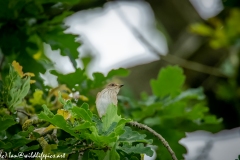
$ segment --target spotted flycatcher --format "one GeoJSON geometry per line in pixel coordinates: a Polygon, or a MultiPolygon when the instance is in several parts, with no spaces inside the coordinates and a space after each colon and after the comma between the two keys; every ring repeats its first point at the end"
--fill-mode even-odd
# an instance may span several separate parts
{"type": "Polygon", "coordinates": [[[110,104],[112,104],[116,106],[117,106],[118,101],[117,99],[117,95],[120,89],[123,85],[112,83],[111,83],[107,85],[105,89],[104,89],[100,92],[97,94],[96,101],[96,107],[100,118],[104,115],[106,114],[107,108],[110,104]]]}

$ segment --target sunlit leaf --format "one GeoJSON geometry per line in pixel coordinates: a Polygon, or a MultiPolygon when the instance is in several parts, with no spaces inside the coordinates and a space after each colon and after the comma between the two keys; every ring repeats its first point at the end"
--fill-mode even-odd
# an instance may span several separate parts
{"type": "Polygon", "coordinates": [[[116,143],[113,148],[109,151],[107,151],[106,155],[103,160],[108,160],[112,159],[116,160],[120,160],[120,157],[116,150],[116,143]]]}
{"type": "Polygon", "coordinates": [[[185,77],[183,74],[183,70],[180,68],[176,66],[169,66],[163,69],[159,72],[157,80],[151,80],[151,87],[154,94],[160,97],[166,96],[171,95],[169,96],[174,96],[179,93],[184,82],[185,78],[185,77]]]}
{"type": "Polygon", "coordinates": [[[63,116],[65,120],[72,118],[71,117],[71,113],[69,111],[62,109],[58,109],[57,111],[57,115],[59,115],[63,116]]]}
{"type": "Polygon", "coordinates": [[[121,117],[122,116],[118,116],[117,113],[117,106],[116,106],[112,104],[110,104],[107,109],[106,116],[105,114],[102,118],[103,124],[103,131],[107,131],[109,127],[110,127],[113,122],[119,123],[118,122],[120,121],[121,117]]]}
{"type": "Polygon", "coordinates": [[[86,103],[85,103],[80,107],[74,107],[71,109],[73,114],[75,114],[72,116],[76,116],[85,120],[89,122],[93,121],[92,120],[92,114],[88,108],[88,104],[86,103]]]}
{"type": "Polygon", "coordinates": [[[194,23],[196,24],[192,24],[190,27],[190,31],[194,33],[196,33],[203,36],[211,36],[214,31],[212,28],[207,25],[206,25],[202,23],[194,23]]]}
{"type": "Polygon", "coordinates": [[[23,77],[23,73],[22,68],[23,68],[18,62],[14,61],[13,60],[12,65],[14,68],[16,72],[17,70],[17,73],[21,76],[19,77],[23,77]]]}
{"type": "Polygon", "coordinates": [[[31,104],[34,105],[42,105],[47,102],[43,99],[43,91],[39,90],[35,90],[35,92],[33,94],[33,98],[29,99],[29,102],[33,103],[31,104]]]}

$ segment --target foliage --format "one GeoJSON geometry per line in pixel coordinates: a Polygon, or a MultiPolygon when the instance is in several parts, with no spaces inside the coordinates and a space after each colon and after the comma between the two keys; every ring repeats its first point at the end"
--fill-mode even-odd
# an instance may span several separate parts
{"type": "MultiPolygon", "coordinates": [[[[125,154],[136,153],[145,153],[151,156],[153,153],[149,147],[144,147],[143,143],[151,143],[152,141],[144,139],[145,136],[131,130],[130,128],[124,127],[126,123],[130,121],[129,119],[125,119],[117,115],[117,106],[109,106],[106,114],[101,120],[89,110],[89,107],[87,103],[83,103],[81,107],[74,106],[70,101],[66,101],[62,99],[59,101],[63,102],[64,111],[67,116],[58,113],[54,115],[44,104],[43,109],[45,110],[38,115],[39,118],[51,123],[58,128],[63,130],[73,136],[75,140],[71,143],[62,141],[60,143],[64,146],[59,146],[54,152],[62,151],[62,148],[65,148],[65,153],[70,153],[83,151],[88,149],[87,155],[82,155],[87,159],[95,157],[99,158],[103,156],[102,154],[98,154],[94,155],[94,151],[99,150],[110,150],[111,156],[118,157],[119,157],[117,150],[121,150],[127,153],[125,154]],[[66,147],[69,148],[69,152],[66,152],[66,147]],[[86,146],[83,146],[84,141],[86,146]],[[128,147],[129,149],[125,148],[128,147]]],[[[107,152],[105,158],[109,156],[107,152]]]]}
{"type": "MultiPolygon", "coordinates": [[[[68,56],[71,61],[74,68],[76,68],[76,60],[79,56],[77,49],[80,45],[80,43],[75,41],[76,35],[64,33],[67,28],[63,22],[65,18],[73,13],[74,8],[86,9],[95,5],[95,0],[91,0],[87,1],[83,0],[58,0],[60,1],[52,0],[40,0],[42,1],[26,0],[17,1],[13,0],[5,0],[0,2],[1,9],[0,14],[0,44],[1,52],[4,56],[4,62],[1,67],[1,71],[7,74],[8,68],[8,64],[15,60],[17,60],[26,70],[35,74],[38,81],[38,87],[43,83],[39,73],[44,73],[48,69],[53,67],[54,65],[45,54],[44,43],[50,44],[51,48],[54,50],[60,50],[61,55],[68,56]]],[[[101,5],[104,1],[100,0],[97,5],[101,5]]]]}
{"type": "Polygon", "coordinates": [[[0,65],[2,71],[0,81],[0,151],[15,153],[22,152],[26,154],[32,151],[55,154],[65,153],[68,159],[76,159],[79,155],[84,159],[141,159],[144,154],[150,156],[154,153],[148,145],[158,145],[157,154],[162,159],[169,159],[170,155],[158,140],[149,133],[134,130],[126,124],[132,120],[136,120],[150,126],[164,137],[179,157],[186,151],[178,142],[186,132],[202,129],[212,131],[218,131],[221,127],[221,120],[210,114],[204,98],[203,89],[199,88],[183,90],[185,77],[182,69],[176,66],[168,66],[160,71],[157,79],[150,81],[153,95],[142,93],[141,100],[131,99],[123,95],[119,98],[119,103],[118,107],[112,105],[108,107],[106,115],[99,119],[95,110],[95,98],[98,90],[118,76],[127,76],[130,72],[123,68],[112,70],[106,75],[94,72],[91,79],[86,72],[87,64],[83,59],[84,68],[76,68],[76,60],[78,56],[77,49],[81,43],[75,42],[75,35],[63,33],[66,28],[62,23],[65,17],[72,13],[71,9],[78,5],[89,5],[92,1],[63,0],[37,1],[25,0],[19,1],[7,0],[0,2],[2,10],[0,12],[0,47],[4,56],[3,61],[0,65]],[[54,70],[52,62],[47,58],[44,52],[44,43],[49,44],[53,50],[59,49],[62,55],[70,58],[75,71],[64,75],[54,70]],[[43,73],[50,68],[52,74],[57,76],[58,85],[55,89],[44,85],[39,73],[43,73]],[[23,69],[32,73],[24,73],[23,69]],[[35,75],[34,80],[31,79],[35,75]]]}
{"type": "Polygon", "coordinates": [[[217,80],[215,84],[212,86],[214,94],[209,99],[211,106],[212,111],[219,116],[224,116],[224,124],[226,128],[231,128],[238,127],[240,123],[240,117],[239,119],[240,112],[239,103],[240,105],[239,96],[240,98],[239,90],[240,86],[239,79],[239,72],[240,66],[239,59],[240,47],[239,42],[240,32],[239,28],[240,22],[239,23],[240,13],[239,4],[237,5],[236,1],[223,2],[226,6],[222,13],[204,22],[192,24],[190,27],[190,31],[196,34],[206,37],[208,41],[210,46],[214,49],[224,49],[225,54],[218,56],[223,57],[219,64],[221,71],[228,76],[224,79],[217,80]]]}
{"type": "Polygon", "coordinates": [[[210,22],[211,26],[203,23],[196,23],[192,25],[191,26],[190,28],[192,32],[199,34],[199,35],[211,37],[210,41],[209,42],[211,47],[216,48],[228,47],[229,46],[237,44],[235,43],[240,43],[238,42],[238,38],[240,35],[240,31],[238,27],[240,24],[240,23],[238,20],[240,16],[240,11],[238,8],[234,8],[232,9],[231,9],[228,17],[223,21],[220,19],[216,17],[209,19],[209,24],[210,22]]]}
{"type": "MultiPolygon", "coordinates": [[[[139,107],[132,106],[131,115],[133,119],[146,124],[151,127],[163,136],[169,143],[172,148],[176,153],[177,157],[181,157],[185,150],[180,144],[175,143],[185,136],[185,132],[191,132],[200,129],[208,130],[214,132],[215,132],[221,129],[221,125],[219,125],[222,120],[215,118],[217,117],[208,113],[209,109],[206,105],[204,93],[202,88],[190,89],[183,91],[182,88],[185,77],[182,69],[176,66],[168,66],[160,71],[157,80],[151,80],[151,85],[154,95],[150,95],[142,94],[142,99],[134,105],[139,107]]],[[[168,153],[164,152],[165,148],[161,147],[161,143],[154,139],[155,145],[160,146],[157,151],[161,158],[166,159],[171,159],[168,153]]],[[[125,102],[121,105],[124,107],[125,102]]]]}
{"type": "MultiPolygon", "coordinates": [[[[27,101],[23,99],[21,94],[14,95],[19,101],[15,107],[4,98],[1,105],[1,120],[4,125],[0,127],[1,137],[1,147],[4,151],[25,152],[35,150],[46,153],[56,153],[54,154],[64,153],[71,158],[83,152],[82,159],[120,159],[124,157],[139,159],[142,153],[151,156],[153,152],[150,147],[146,147],[145,144],[152,144],[161,146],[160,142],[146,139],[146,135],[140,133],[125,125],[132,119],[126,119],[117,114],[117,107],[112,105],[108,107],[106,115],[100,119],[90,110],[89,106],[90,102],[87,103],[80,100],[81,105],[79,108],[78,103],[64,92],[65,96],[62,96],[60,90],[56,96],[59,100],[56,102],[54,99],[50,100],[53,95],[49,94],[45,101],[43,97],[43,91],[37,89],[34,94],[27,101]],[[21,103],[26,110],[33,110],[34,114],[38,113],[38,119],[34,116],[26,117],[14,111],[18,108],[21,103]],[[59,134],[57,137],[59,143],[52,137],[46,135],[57,128],[59,134]],[[12,127],[19,128],[19,131],[12,132],[12,127]],[[42,105],[41,109],[35,110],[38,105],[42,105]],[[47,137],[48,141],[44,140],[42,137],[47,137]],[[21,120],[15,121],[16,116],[21,120]],[[22,124],[17,123],[25,119],[22,124]],[[23,131],[18,127],[22,125],[23,131]],[[11,116],[10,112],[14,113],[11,116]]],[[[174,73],[176,79],[185,79],[181,68],[174,66],[170,66],[159,71],[158,79],[152,81],[151,85],[156,95],[149,96],[143,95],[141,101],[136,104],[140,107],[132,108],[131,112],[133,119],[144,122],[146,124],[153,127],[167,139],[179,157],[184,152],[183,148],[176,141],[183,137],[185,131],[192,131],[196,129],[205,129],[218,130],[220,121],[214,116],[208,114],[208,109],[203,102],[204,96],[201,88],[195,89],[191,89],[181,92],[183,82],[168,80],[168,77],[174,73]],[[172,85],[179,86],[174,88],[170,87],[164,87],[165,91],[158,95],[159,85],[167,83],[171,81],[172,85]]],[[[15,68],[10,65],[10,74],[4,79],[8,80],[10,75],[16,75],[13,81],[24,86],[26,82],[30,87],[30,80],[20,76],[15,68]]],[[[117,73],[123,75],[123,69],[111,71],[106,77],[102,77],[104,83],[110,77],[117,73]]],[[[88,90],[94,88],[94,81],[85,76],[84,81],[88,81],[88,90]]],[[[5,80],[1,88],[6,88],[10,90],[14,89],[16,85],[11,85],[5,80]]],[[[161,157],[169,158],[169,154],[160,147],[161,157]]],[[[66,86],[65,90],[70,91],[66,86]]],[[[154,138],[149,133],[148,136],[154,138]]],[[[121,100],[119,107],[123,102],[121,100]]],[[[20,87],[20,92],[23,87],[20,87]]],[[[79,68],[76,72],[80,71],[79,68]]]]}
{"type": "MultiPolygon", "coordinates": [[[[42,150],[44,152],[60,153],[61,152],[68,154],[70,157],[86,150],[83,155],[84,159],[94,158],[100,158],[111,159],[111,157],[116,157],[113,159],[120,159],[119,151],[121,151],[121,156],[127,157],[128,156],[137,158],[141,154],[146,154],[150,156],[154,153],[149,147],[144,146],[144,144],[151,144],[153,141],[145,139],[146,135],[143,135],[124,125],[131,119],[125,119],[118,115],[117,114],[117,106],[109,106],[106,115],[99,119],[97,115],[93,114],[89,109],[89,105],[83,102],[80,108],[75,103],[71,102],[71,99],[66,100],[62,98],[61,94],[58,94],[59,102],[61,102],[61,106],[54,114],[50,109],[56,110],[53,102],[48,102],[43,99],[43,91],[37,90],[29,100],[28,100],[32,107],[46,103],[50,106],[42,105],[43,110],[38,115],[39,120],[34,120],[34,116],[24,121],[22,125],[23,130],[12,135],[11,127],[20,125],[13,119],[17,117],[21,119],[25,117],[19,116],[15,111],[22,105],[26,105],[24,98],[28,92],[30,84],[30,78],[21,77],[21,74],[18,74],[18,68],[21,68],[19,64],[17,69],[13,67],[16,62],[10,66],[9,76],[7,75],[4,82],[1,82],[1,94],[3,94],[1,101],[1,121],[4,125],[0,127],[1,137],[0,146],[4,151],[25,152],[33,150],[42,150]],[[62,130],[62,134],[66,133],[70,136],[61,138],[58,146],[49,144],[39,136],[45,136],[46,133],[55,129],[62,130]],[[8,103],[14,101],[11,99],[15,99],[19,100],[14,103],[8,103]],[[34,143],[34,145],[26,145],[30,143],[34,143]],[[98,151],[102,149],[102,153],[98,151]],[[19,84],[17,86],[12,84],[19,84]],[[12,117],[10,114],[12,112],[12,117]],[[43,124],[42,119],[45,124],[43,124]],[[40,149],[40,144],[42,148],[40,149]]],[[[122,69],[111,71],[107,76],[102,78],[105,83],[105,79],[113,76],[117,73],[121,74],[126,72],[122,69]]],[[[90,82],[89,84],[95,84],[88,77],[84,78],[90,82]]]]}
{"type": "Polygon", "coordinates": [[[20,105],[24,98],[27,94],[30,88],[30,77],[26,76],[25,78],[21,78],[25,76],[24,75],[18,63],[17,66],[15,60],[11,66],[10,65],[9,75],[7,75],[5,79],[0,83],[1,92],[0,93],[0,100],[1,106],[8,106],[8,107],[12,113],[14,111],[16,107],[20,105]]]}

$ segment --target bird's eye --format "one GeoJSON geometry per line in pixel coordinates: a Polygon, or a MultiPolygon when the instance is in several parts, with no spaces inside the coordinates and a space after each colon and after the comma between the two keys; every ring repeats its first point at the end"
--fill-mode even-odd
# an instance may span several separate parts
{"type": "Polygon", "coordinates": [[[111,84],[111,86],[114,86],[114,84],[111,84]]]}

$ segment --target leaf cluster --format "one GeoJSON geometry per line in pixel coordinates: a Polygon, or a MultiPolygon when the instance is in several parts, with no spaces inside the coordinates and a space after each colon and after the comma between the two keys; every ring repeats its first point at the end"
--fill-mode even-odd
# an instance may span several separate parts
{"type": "MultiPolygon", "coordinates": [[[[137,132],[126,126],[126,123],[132,120],[123,118],[117,114],[117,106],[111,105],[108,107],[106,115],[99,119],[97,115],[94,114],[90,111],[88,103],[84,103],[79,107],[69,99],[65,100],[59,91],[58,96],[58,103],[60,103],[60,108],[52,108],[57,103],[53,103],[52,100],[44,100],[42,90],[36,90],[32,97],[27,100],[25,99],[30,87],[30,77],[23,77],[22,67],[15,62],[10,67],[9,73],[1,84],[1,95],[0,120],[1,125],[0,130],[0,149],[6,152],[10,151],[13,153],[22,152],[26,153],[33,150],[39,151],[45,153],[55,153],[53,154],[65,153],[68,157],[72,158],[79,155],[79,153],[83,153],[83,159],[120,159],[124,157],[139,159],[141,154],[146,154],[150,156],[154,153],[151,148],[146,146],[146,144],[151,144],[152,140],[146,139],[146,135],[137,132]],[[42,111],[37,116],[31,115],[30,116],[23,110],[28,108],[27,107],[26,103],[29,103],[34,108],[39,105],[42,105],[42,111]],[[53,137],[49,137],[49,133],[54,130],[57,130],[60,135],[56,135],[59,140],[59,142],[54,141],[53,137]],[[12,129],[14,128],[18,128],[13,133],[12,129]],[[18,111],[19,107],[22,111],[18,111]],[[22,129],[18,127],[22,125],[22,129]],[[23,121],[21,125],[20,121],[23,121]]],[[[127,73],[124,69],[110,71],[107,76],[101,78],[105,81],[118,73],[123,75],[127,73]]],[[[94,83],[95,81],[88,79],[89,84],[92,83],[94,88],[101,84],[94,83]]],[[[100,76],[103,74],[95,74],[95,78],[100,76]]],[[[89,90],[92,88],[89,85],[89,90]]]]}
{"type": "MultiPolygon", "coordinates": [[[[185,79],[182,69],[176,66],[169,66],[160,70],[157,78],[150,81],[151,86],[153,95],[147,95],[146,93],[142,93],[140,101],[134,102],[126,98],[121,98],[121,104],[122,108],[128,107],[131,113],[129,116],[135,120],[143,123],[151,127],[156,131],[162,135],[169,143],[172,148],[176,153],[177,157],[181,157],[185,150],[180,144],[175,143],[185,136],[185,132],[191,132],[199,129],[208,130],[214,132],[218,131],[222,128],[221,123],[222,119],[218,119],[216,116],[209,114],[209,110],[206,104],[205,97],[203,92],[203,88],[195,88],[183,90],[183,86],[185,79]]],[[[168,153],[164,152],[165,148],[159,147],[157,153],[164,159],[170,159],[170,155],[168,153]]],[[[154,140],[154,144],[161,147],[161,142],[154,140]]]]}
{"type": "Polygon", "coordinates": [[[238,44],[238,38],[240,35],[240,30],[238,29],[240,24],[238,20],[240,16],[240,12],[239,8],[232,8],[224,19],[218,17],[214,17],[208,20],[208,23],[196,23],[191,25],[190,27],[190,31],[196,34],[203,36],[209,37],[210,39],[209,43],[211,47],[215,49],[222,48],[227,48],[234,45],[238,44]]]}
{"type": "Polygon", "coordinates": [[[144,153],[150,156],[154,153],[152,151],[149,147],[145,147],[144,144],[149,144],[153,141],[145,139],[146,135],[142,135],[135,131],[132,131],[130,127],[125,127],[125,124],[131,120],[129,119],[125,119],[118,115],[117,114],[117,107],[113,105],[108,107],[106,115],[100,119],[90,111],[87,103],[83,103],[80,108],[76,106],[69,101],[66,101],[60,97],[60,100],[63,104],[63,112],[57,112],[57,114],[53,114],[47,107],[45,104],[43,107],[44,111],[39,114],[38,117],[43,120],[49,122],[53,125],[71,135],[72,136],[65,140],[61,140],[57,149],[52,150],[55,152],[63,152],[69,154],[70,156],[74,156],[74,154],[79,154],[79,152],[84,152],[83,159],[101,159],[105,154],[104,159],[111,159],[111,157],[116,157],[113,159],[120,159],[120,156],[118,152],[122,152],[122,156],[128,157],[128,154],[132,156],[131,154],[142,154],[144,153]],[[101,150],[101,154],[99,153],[101,150]]]}
{"type": "Polygon", "coordinates": [[[2,82],[0,79],[0,107],[8,108],[11,112],[14,112],[17,107],[21,104],[26,95],[27,95],[30,88],[30,78],[29,76],[23,77],[23,74],[21,78],[21,75],[16,70],[13,65],[10,65],[9,73],[2,82]]]}
{"type": "MultiPolygon", "coordinates": [[[[150,134],[146,135],[134,130],[126,124],[133,119],[148,125],[158,132],[165,138],[176,153],[179,158],[186,150],[177,143],[188,132],[200,129],[212,131],[218,131],[221,127],[221,120],[210,114],[208,110],[202,88],[183,89],[185,78],[182,69],[176,66],[168,66],[160,71],[158,77],[150,82],[153,94],[149,95],[142,93],[140,101],[124,96],[119,96],[119,106],[109,106],[106,115],[99,119],[95,112],[95,97],[100,88],[117,76],[127,76],[129,72],[122,68],[110,71],[107,75],[100,73],[93,73],[92,78],[88,76],[86,69],[90,59],[82,59],[84,68],[77,68],[76,61],[79,55],[77,49],[81,44],[75,41],[76,35],[64,33],[67,27],[63,25],[63,20],[72,13],[71,9],[77,6],[88,6],[92,1],[64,0],[43,0],[39,1],[25,0],[18,1],[12,0],[0,1],[0,47],[5,59],[4,64],[0,64],[1,73],[0,88],[0,151],[9,151],[13,153],[35,151],[54,154],[65,153],[69,159],[76,159],[80,156],[84,159],[142,159],[144,153],[151,157],[153,153],[148,144],[158,145],[157,155],[163,159],[170,159],[169,154],[159,141],[150,134]],[[59,50],[62,56],[68,56],[75,70],[73,73],[63,74],[54,70],[50,72],[56,76],[59,85],[55,88],[50,88],[44,85],[38,73],[44,73],[47,69],[53,69],[53,64],[46,56],[44,52],[44,43],[49,44],[53,50],[59,50]],[[117,110],[121,112],[127,119],[117,114],[117,110]],[[36,84],[31,78],[35,72],[36,84]],[[27,71],[33,73],[23,73],[22,67],[27,71]],[[20,61],[21,66],[14,60],[20,61]],[[12,66],[7,64],[13,61],[12,66]],[[148,140],[147,136],[154,140],[148,140]]],[[[219,30],[212,34],[215,47],[231,43],[228,39],[224,39],[226,32],[232,37],[239,32],[234,26],[238,11],[234,11],[227,25],[231,28],[226,31],[219,30]],[[219,37],[223,37],[219,43],[219,37]]],[[[209,28],[204,26],[203,33],[210,37],[209,28]]],[[[202,30],[199,25],[197,31],[202,30]]]]}

